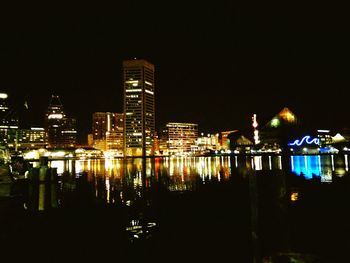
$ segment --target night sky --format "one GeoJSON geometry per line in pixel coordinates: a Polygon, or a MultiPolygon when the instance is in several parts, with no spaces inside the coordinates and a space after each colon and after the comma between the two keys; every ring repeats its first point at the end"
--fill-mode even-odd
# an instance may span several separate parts
{"type": "Polygon", "coordinates": [[[157,128],[169,121],[199,123],[199,131],[210,132],[233,129],[245,129],[250,126],[252,113],[257,113],[259,123],[263,125],[285,106],[293,112],[309,127],[325,128],[350,126],[349,79],[350,62],[349,20],[348,9],[332,1],[326,4],[294,2],[287,4],[276,3],[244,4],[232,1],[202,1],[198,4],[178,1],[154,3],[150,1],[123,1],[123,4],[106,5],[98,4],[88,6],[84,3],[66,6],[30,4],[3,8],[0,18],[1,37],[0,52],[0,90],[9,93],[14,104],[20,105],[27,99],[30,110],[30,120],[33,124],[42,125],[51,94],[59,94],[67,115],[78,119],[79,131],[83,139],[90,130],[92,113],[96,111],[122,112],[122,60],[136,57],[148,60],[156,66],[156,123],[157,128]]]}

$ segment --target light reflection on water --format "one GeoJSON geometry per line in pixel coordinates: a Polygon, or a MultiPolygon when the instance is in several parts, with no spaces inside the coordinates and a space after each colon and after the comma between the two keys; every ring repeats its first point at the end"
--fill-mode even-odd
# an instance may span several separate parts
{"type": "Polygon", "coordinates": [[[305,176],[305,178],[310,179],[314,176],[321,177],[321,181],[326,182],[332,182],[332,174],[338,177],[343,176],[348,170],[348,156],[346,155],[304,155],[300,156],[291,156],[291,171],[296,174],[305,176]]]}
{"type": "MultiPolygon", "coordinates": [[[[282,156],[215,156],[213,157],[189,157],[157,158],[147,158],[143,168],[143,158],[117,159],[93,159],[83,160],[51,161],[51,167],[56,167],[59,175],[66,171],[75,174],[86,172],[89,178],[97,177],[108,178],[108,182],[104,183],[109,190],[111,185],[117,178],[119,183],[126,182],[129,187],[150,187],[154,181],[161,181],[166,182],[168,190],[173,191],[179,191],[194,190],[195,184],[199,181],[203,183],[207,181],[215,180],[221,182],[227,181],[233,175],[239,175],[245,171],[250,170],[282,170],[282,156]],[[145,175],[144,181],[141,175],[145,175]]],[[[341,176],[348,172],[348,155],[296,155],[290,157],[290,172],[304,176],[310,180],[313,176],[320,177],[322,181],[331,181],[332,175],[341,176]]]]}
{"type": "MultiPolygon", "coordinates": [[[[126,226],[130,243],[140,239],[148,239],[156,228],[158,219],[150,217],[146,219],[147,210],[152,206],[152,199],[149,194],[154,189],[162,189],[172,193],[194,192],[199,189],[199,184],[205,184],[211,181],[222,183],[228,182],[232,178],[238,176],[246,176],[249,171],[279,171],[283,169],[282,164],[289,163],[283,161],[281,156],[265,155],[261,156],[230,156],[161,158],[99,159],[55,161],[50,162],[51,167],[56,167],[59,174],[68,172],[79,177],[84,174],[93,187],[93,193],[97,199],[107,204],[114,204],[123,206],[129,210],[126,226]]],[[[314,176],[321,177],[321,182],[332,182],[332,176],[341,176],[348,172],[348,155],[304,155],[300,156],[291,156],[287,174],[292,173],[305,176],[309,180],[314,176]]]]}

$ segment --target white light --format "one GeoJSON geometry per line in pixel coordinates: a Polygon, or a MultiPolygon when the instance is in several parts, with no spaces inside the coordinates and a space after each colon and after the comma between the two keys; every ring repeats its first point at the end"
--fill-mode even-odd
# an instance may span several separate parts
{"type": "Polygon", "coordinates": [[[8,98],[8,95],[5,93],[0,93],[0,99],[4,99],[8,98]]]}
{"type": "Polygon", "coordinates": [[[140,92],[143,90],[139,89],[127,89],[126,92],[140,92]]]}
{"type": "Polygon", "coordinates": [[[58,152],[52,152],[51,155],[53,157],[64,157],[66,153],[64,151],[60,151],[58,152]]]}
{"type": "Polygon", "coordinates": [[[39,157],[39,152],[34,150],[35,151],[32,151],[24,153],[23,158],[26,159],[38,159],[39,157]]]}
{"type": "Polygon", "coordinates": [[[317,130],[317,132],[322,133],[329,133],[331,131],[329,130],[317,130]]]}
{"type": "Polygon", "coordinates": [[[50,114],[48,117],[48,119],[62,119],[63,117],[63,115],[61,114],[50,114]]]}
{"type": "Polygon", "coordinates": [[[154,92],[153,92],[149,90],[145,89],[145,92],[150,94],[153,95],[154,95],[154,92]]]}

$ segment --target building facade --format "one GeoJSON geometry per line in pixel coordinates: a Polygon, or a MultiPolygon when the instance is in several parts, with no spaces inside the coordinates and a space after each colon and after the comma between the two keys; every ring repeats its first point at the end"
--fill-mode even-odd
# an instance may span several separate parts
{"type": "Polygon", "coordinates": [[[196,147],[196,142],[198,138],[198,124],[190,123],[182,123],[170,122],[172,123],[167,123],[165,129],[163,129],[163,138],[165,137],[167,141],[167,151],[169,155],[181,155],[187,153],[191,153],[193,147],[196,147]]]}
{"type": "Polygon", "coordinates": [[[72,147],[76,145],[77,134],[76,123],[76,119],[66,117],[66,116],[63,110],[63,106],[58,95],[52,95],[51,99],[46,115],[45,126],[47,134],[47,140],[49,148],[61,148],[72,147]]]}
{"type": "Polygon", "coordinates": [[[9,146],[15,147],[19,150],[35,149],[44,148],[45,148],[47,144],[46,139],[46,133],[44,128],[40,127],[33,127],[29,129],[19,129],[17,132],[17,145],[13,144],[12,142],[9,146]]]}
{"type": "Polygon", "coordinates": [[[154,143],[155,121],[155,96],[154,65],[144,60],[135,59],[123,61],[124,111],[125,116],[124,127],[124,156],[149,156],[154,155],[154,143]]]}
{"type": "Polygon", "coordinates": [[[63,119],[63,124],[61,130],[61,146],[65,148],[68,147],[74,147],[77,143],[77,126],[76,119],[74,118],[69,118],[67,117],[63,119]]]}
{"type": "Polygon", "coordinates": [[[123,141],[124,119],[124,113],[100,112],[94,112],[92,119],[92,131],[93,129],[92,138],[92,145],[96,148],[104,151],[107,150],[116,150],[122,153],[123,149],[123,141]]]}

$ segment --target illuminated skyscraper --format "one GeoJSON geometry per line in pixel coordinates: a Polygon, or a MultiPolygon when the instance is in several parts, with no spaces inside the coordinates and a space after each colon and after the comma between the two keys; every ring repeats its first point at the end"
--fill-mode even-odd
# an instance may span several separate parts
{"type": "Polygon", "coordinates": [[[16,116],[16,113],[13,108],[9,106],[8,101],[8,95],[5,93],[0,93],[0,144],[2,144],[7,145],[10,141],[14,141],[16,136],[16,132],[18,129],[18,116],[16,116]]]}
{"type": "Polygon", "coordinates": [[[46,115],[46,125],[47,138],[49,147],[70,147],[76,144],[77,131],[76,130],[76,119],[72,118],[67,118],[63,110],[63,106],[58,95],[52,95],[51,99],[46,115]]]}
{"type": "Polygon", "coordinates": [[[59,146],[64,147],[72,147],[76,145],[77,141],[77,128],[76,119],[74,118],[69,118],[67,117],[63,119],[63,124],[61,130],[61,142],[60,140],[61,145],[59,146]]]}
{"type": "Polygon", "coordinates": [[[124,112],[125,116],[124,127],[124,156],[145,156],[154,155],[153,150],[155,126],[155,98],[154,65],[144,60],[127,60],[123,62],[123,73],[124,95],[124,112]]]}

